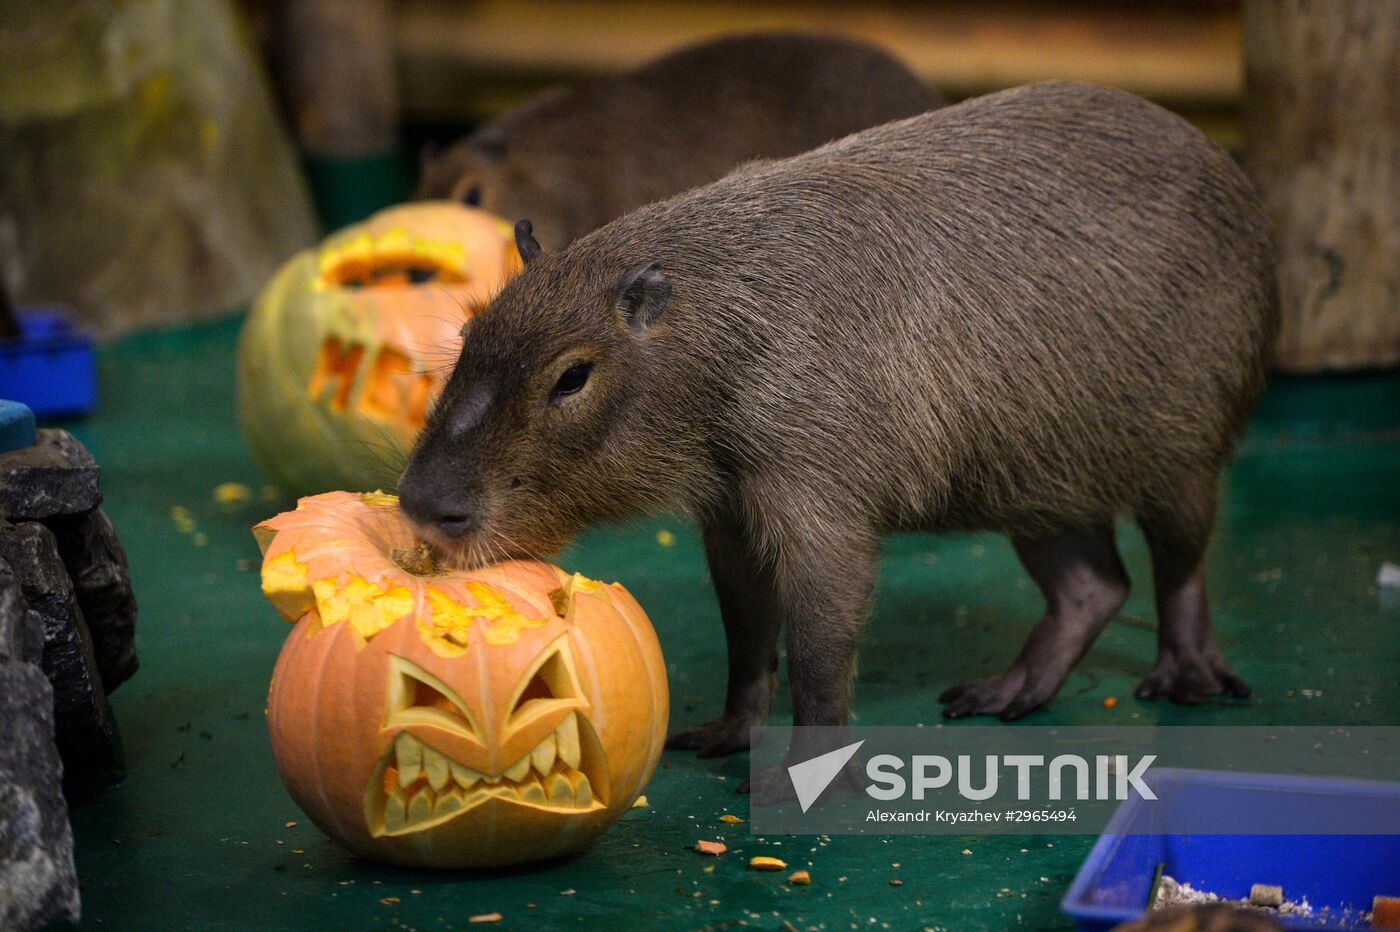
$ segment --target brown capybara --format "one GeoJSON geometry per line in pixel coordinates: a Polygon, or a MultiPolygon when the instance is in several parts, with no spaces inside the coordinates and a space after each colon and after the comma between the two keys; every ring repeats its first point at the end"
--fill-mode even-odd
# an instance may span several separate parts
{"type": "MultiPolygon", "coordinates": [[[[633,212],[554,254],[540,254],[523,221],[516,230],[528,266],[466,328],[458,364],[401,478],[402,507],[426,537],[465,562],[547,553],[590,522],[681,506],[700,523],[729,645],[729,682],[723,716],[675,735],[672,745],[714,755],[743,748],[769,711],[779,627],[784,627],[795,724],[844,724],[857,637],[868,609],[881,536],[894,530],[993,529],[1006,532],[1048,605],[1010,669],[945,692],[945,715],[1020,717],[1047,702],[1126,597],[1130,585],[1114,544],[1114,516],[1133,515],[1151,547],[1159,618],[1159,659],[1138,694],[1190,701],[1212,694],[1247,695],[1216,644],[1207,609],[1201,562],[1214,520],[1217,478],[1261,390],[1277,310],[1267,222],[1244,176],[1229,157],[1184,120],[1128,93],[1072,83],[1045,83],[1005,91],[857,134],[796,158],[750,165],[713,184],[633,212]]],[[[791,792],[785,774],[773,770],[758,787],[767,797],[791,792]]]]}
{"type": "Polygon", "coordinates": [[[638,207],[716,180],[748,160],[791,156],[863,129],[934,109],[944,101],[890,55],[868,44],[830,36],[775,33],[722,38],[676,51],[629,72],[543,92],[425,163],[419,197],[460,199],[508,218],[529,217],[546,248],[556,248],[638,207]]]}

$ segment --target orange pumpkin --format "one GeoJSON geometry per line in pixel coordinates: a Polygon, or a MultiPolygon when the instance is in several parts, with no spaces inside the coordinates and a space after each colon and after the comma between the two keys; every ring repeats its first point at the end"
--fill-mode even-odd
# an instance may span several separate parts
{"type": "Polygon", "coordinates": [[[254,528],[264,549],[263,590],[282,616],[296,624],[277,662],[269,695],[268,724],[278,770],[295,800],[323,830],[365,857],[401,864],[446,867],[498,866],[554,857],[582,849],[630,807],[658,765],[668,714],[668,689],[659,644],[643,610],[621,585],[605,585],[541,562],[516,561],[470,571],[442,570],[419,547],[390,494],[333,492],[302,499],[296,508],[254,528]]]}
{"type": "Polygon", "coordinates": [[[299,494],[337,488],[373,488],[392,479],[392,468],[411,447],[454,362],[462,324],[522,267],[510,224],[491,214],[455,203],[427,202],[389,208],[293,257],[274,276],[248,316],[240,338],[237,357],[239,419],[247,445],[260,467],[289,493],[299,494]]]}

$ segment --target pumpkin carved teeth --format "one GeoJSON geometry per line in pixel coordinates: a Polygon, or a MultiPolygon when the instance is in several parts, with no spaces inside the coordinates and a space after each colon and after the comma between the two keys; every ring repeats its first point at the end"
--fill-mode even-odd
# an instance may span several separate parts
{"type": "Polygon", "coordinates": [[[580,723],[577,712],[572,712],[534,748],[500,774],[486,774],[452,760],[407,731],[400,732],[380,763],[379,776],[371,784],[366,801],[371,827],[375,835],[393,835],[416,832],[493,799],[535,807],[583,812],[603,808],[604,803],[595,797],[594,781],[581,767],[580,723]]]}

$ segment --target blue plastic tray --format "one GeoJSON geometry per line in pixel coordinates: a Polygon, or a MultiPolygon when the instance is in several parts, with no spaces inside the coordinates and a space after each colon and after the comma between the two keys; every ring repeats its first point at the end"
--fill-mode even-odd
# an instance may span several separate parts
{"type": "Polygon", "coordinates": [[[96,404],[96,385],[93,347],[90,339],[74,328],[68,317],[58,308],[32,307],[19,310],[15,315],[20,335],[13,339],[0,341],[0,398],[14,399],[26,405],[39,417],[73,416],[90,412],[96,404]]]}
{"type": "MultiPolygon", "coordinates": [[[[1286,930],[1307,930],[1367,927],[1353,920],[1357,912],[1369,911],[1375,894],[1400,895],[1400,835],[1175,835],[1129,834],[1147,829],[1158,817],[1142,799],[1132,795],[1117,811],[1078,873],[1062,903],[1062,910],[1077,921],[1079,930],[1106,930],[1118,923],[1138,917],[1144,911],[1157,865],[1164,864],[1164,873],[1195,888],[1231,898],[1246,898],[1253,883],[1280,884],[1289,900],[1307,900],[1314,910],[1312,918],[1279,916],[1286,930]],[[1341,922],[1341,915],[1350,908],[1353,924],[1341,922]]],[[[1347,809],[1360,805],[1386,808],[1400,806],[1400,784],[1358,780],[1164,769],[1153,771],[1151,786],[1161,801],[1222,812],[1268,805],[1283,824],[1301,807],[1337,806],[1347,809]]]]}

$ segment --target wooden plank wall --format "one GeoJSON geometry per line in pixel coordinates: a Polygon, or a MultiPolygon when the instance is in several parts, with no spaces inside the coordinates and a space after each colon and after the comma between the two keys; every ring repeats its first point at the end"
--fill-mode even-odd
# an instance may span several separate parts
{"type": "Polygon", "coordinates": [[[395,5],[395,45],[406,115],[411,121],[454,122],[487,116],[546,83],[624,69],[674,47],[728,32],[773,29],[808,29],[843,33],[873,41],[891,50],[927,80],[957,98],[1045,78],[1076,79],[1122,87],[1168,104],[1194,117],[1227,143],[1235,143],[1241,79],[1240,11],[1232,0],[951,0],[861,2],[693,0],[399,0],[395,5]]]}

